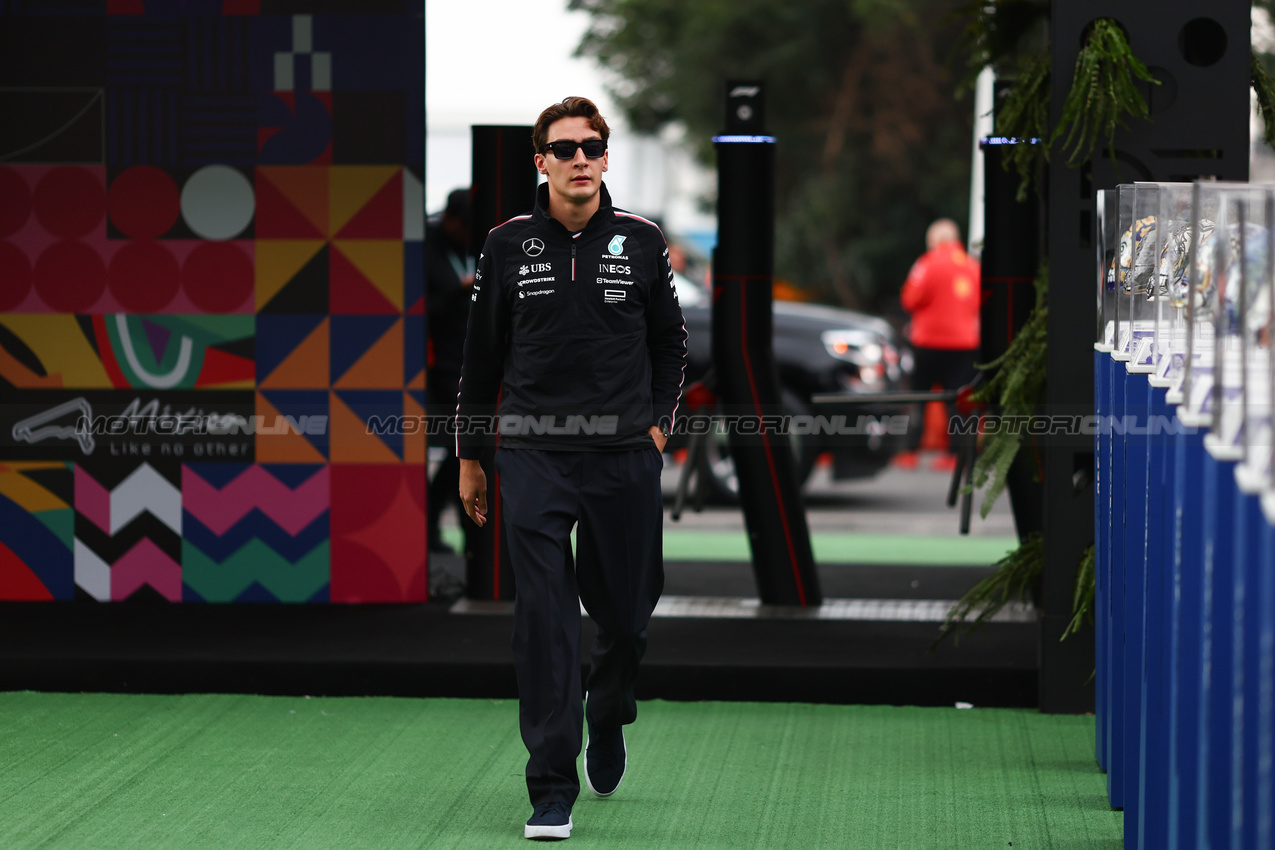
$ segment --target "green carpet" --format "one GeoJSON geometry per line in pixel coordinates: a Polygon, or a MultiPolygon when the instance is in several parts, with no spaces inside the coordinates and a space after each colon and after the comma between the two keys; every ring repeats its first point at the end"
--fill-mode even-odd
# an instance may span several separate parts
{"type": "MultiPolygon", "coordinates": [[[[522,772],[526,757],[516,730],[517,706],[513,701],[370,698],[275,698],[235,695],[148,696],[0,693],[0,848],[513,848],[534,846],[520,837],[529,812],[522,772]]],[[[1104,780],[1093,762],[1093,717],[1040,715],[1034,711],[786,704],[649,702],[628,734],[630,772],[616,797],[600,801],[585,791],[575,806],[573,848],[973,848],[1120,848],[1123,816],[1107,807],[1104,780]]]]}
{"type": "MultiPolygon", "coordinates": [[[[885,565],[990,566],[1019,545],[1016,536],[915,536],[883,534],[821,532],[810,535],[816,562],[885,565]]],[[[752,556],[744,531],[692,530],[669,529],[664,529],[664,559],[669,560],[705,560],[750,561],[752,556]]],[[[443,529],[443,539],[459,551],[463,547],[463,535],[458,527],[443,529]]]]}

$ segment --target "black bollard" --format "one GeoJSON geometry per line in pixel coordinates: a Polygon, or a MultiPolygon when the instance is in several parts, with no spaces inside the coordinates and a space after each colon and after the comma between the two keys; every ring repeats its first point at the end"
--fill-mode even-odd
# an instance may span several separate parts
{"type": "Polygon", "coordinates": [[[993,136],[980,142],[984,163],[985,231],[980,262],[982,289],[980,362],[990,362],[1003,354],[1031,312],[1035,302],[1034,280],[1040,263],[1042,235],[1039,197],[1033,189],[1023,201],[1017,201],[1018,176],[1004,167],[1005,159],[1013,145],[1031,143],[993,136]]]}
{"type": "MultiPolygon", "coordinates": [[[[993,137],[982,140],[980,144],[984,160],[985,236],[981,260],[980,363],[989,363],[1004,354],[1036,304],[1034,281],[1040,262],[1043,237],[1039,194],[1032,188],[1025,200],[1017,201],[1018,175],[1005,169],[1004,163],[1013,145],[1039,142],[993,137]]],[[[1034,437],[1027,435],[1008,473],[1007,486],[1016,529],[1020,539],[1043,528],[1043,488],[1037,477],[1041,449],[1034,437]]]]}
{"type": "MultiPolygon", "coordinates": [[[[494,126],[474,125],[472,129],[471,250],[475,257],[480,253],[490,230],[514,216],[527,213],[533,208],[538,180],[531,143],[532,126],[494,126]]],[[[499,483],[493,464],[495,445],[483,453],[480,462],[487,476],[489,521],[480,529],[464,516],[461,521],[465,529],[466,597],[470,599],[514,599],[514,579],[510,565],[507,545],[502,534],[499,483]]]]}
{"type": "Polygon", "coordinates": [[[822,599],[788,433],[775,425],[783,415],[773,351],[774,138],[764,135],[763,94],[760,82],[727,83],[725,134],[714,138],[719,170],[718,215],[718,243],[713,256],[713,358],[726,421],[730,424],[729,443],[736,470],[760,600],[764,604],[819,605],[822,599]]]}

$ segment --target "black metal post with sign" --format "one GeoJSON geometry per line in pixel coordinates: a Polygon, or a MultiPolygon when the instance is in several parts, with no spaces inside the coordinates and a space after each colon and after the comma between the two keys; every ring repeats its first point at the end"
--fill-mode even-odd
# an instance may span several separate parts
{"type": "Polygon", "coordinates": [[[713,259],[712,349],[719,393],[728,421],[730,449],[735,464],[760,600],[765,604],[819,605],[823,600],[815,568],[804,506],[796,480],[793,455],[787,433],[776,425],[782,410],[773,350],[774,138],[764,135],[763,86],[758,82],[727,83],[725,133],[713,138],[718,160],[718,242],[713,259]]]}
{"type": "MultiPolygon", "coordinates": [[[[984,164],[985,231],[981,257],[980,362],[989,363],[1004,354],[1033,309],[1035,301],[1034,281],[1042,256],[1043,235],[1039,194],[1033,189],[1023,201],[1017,200],[1018,176],[1004,168],[1006,157],[1014,144],[1044,144],[1039,140],[1018,140],[991,136],[980,143],[984,164]]],[[[1042,489],[1038,479],[1040,448],[1029,434],[1009,470],[1007,487],[1019,540],[1034,532],[1040,532],[1043,522],[1042,489]]]]}

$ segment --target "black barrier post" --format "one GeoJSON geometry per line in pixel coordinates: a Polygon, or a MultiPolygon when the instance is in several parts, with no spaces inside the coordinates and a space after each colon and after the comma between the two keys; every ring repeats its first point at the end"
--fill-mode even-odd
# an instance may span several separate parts
{"type": "Polygon", "coordinates": [[[534,205],[538,179],[531,142],[532,127],[520,125],[472,125],[471,202],[471,254],[478,256],[491,229],[515,216],[529,213],[534,205]]]}
{"type": "Polygon", "coordinates": [[[772,340],[773,313],[772,296],[774,227],[774,138],[764,135],[762,84],[727,83],[725,134],[714,138],[719,170],[718,213],[718,242],[713,259],[712,347],[719,392],[730,427],[729,443],[736,470],[760,600],[765,604],[820,605],[822,597],[815,568],[804,507],[796,480],[793,456],[787,432],[766,421],[782,413],[772,340]]]}
{"type": "Polygon", "coordinates": [[[1005,160],[1016,140],[994,137],[980,141],[984,162],[985,232],[980,260],[982,289],[980,362],[990,362],[1005,352],[1013,338],[1031,313],[1035,299],[1034,280],[1040,263],[1042,237],[1039,199],[1035,190],[1023,201],[1017,201],[1018,176],[1004,167],[1005,160]]]}
{"type": "MultiPolygon", "coordinates": [[[[1039,195],[1033,188],[1023,202],[1016,199],[1019,182],[1016,173],[1005,170],[1004,164],[1013,145],[1044,142],[993,137],[980,141],[984,161],[985,235],[981,258],[980,363],[990,363],[1004,353],[1032,311],[1035,301],[1034,280],[1041,260],[1043,237],[1039,195]]],[[[1034,438],[1027,436],[1008,473],[1007,486],[1016,528],[1020,541],[1030,533],[1040,531],[1043,524],[1043,488],[1037,480],[1040,448],[1034,438]]]]}
{"type": "MultiPolygon", "coordinates": [[[[476,256],[480,253],[490,230],[514,216],[528,213],[534,207],[538,176],[534,166],[530,126],[495,126],[473,125],[472,130],[471,251],[476,256]]],[[[466,597],[470,599],[514,599],[514,585],[507,545],[502,533],[499,482],[493,463],[495,449],[486,450],[480,461],[487,476],[489,520],[480,530],[466,516],[460,519],[466,530],[466,597]]]]}

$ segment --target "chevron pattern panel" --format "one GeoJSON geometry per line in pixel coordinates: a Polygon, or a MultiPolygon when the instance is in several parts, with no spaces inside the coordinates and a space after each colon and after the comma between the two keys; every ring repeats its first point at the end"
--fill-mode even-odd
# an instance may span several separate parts
{"type": "Polygon", "coordinates": [[[273,465],[191,464],[182,468],[184,593],[186,600],[211,601],[295,602],[328,601],[329,567],[329,466],[273,465]]]}
{"type": "Polygon", "coordinates": [[[180,479],[177,468],[167,464],[166,475],[146,461],[138,465],[127,461],[75,466],[75,519],[74,564],[76,588],[98,601],[123,600],[139,593],[174,601],[181,601],[181,547],[182,521],[180,479]]]}
{"type": "Polygon", "coordinates": [[[10,56],[0,96],[0,394],[0,600],[119,600],[143,597],[175,603],[298,603],[424,601],[427,596],[423,487],[427,457],[424,435],[382,425],[424,413],[426,339],[423,268],[424,0],[365,3],[360,0],[80,0],[75,15],[50,15],[37,3],[0,3],[0,56],[10,56]]]}

